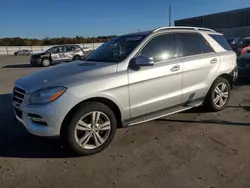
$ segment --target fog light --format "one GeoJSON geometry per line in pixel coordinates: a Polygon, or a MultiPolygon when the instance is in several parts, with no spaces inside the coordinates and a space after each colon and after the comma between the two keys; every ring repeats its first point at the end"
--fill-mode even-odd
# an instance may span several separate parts
{"type": "Polygon", "coordinates": [[[28,119],[34,122],[35,123],[43,125],[47,125],[47,124],[43,119],[41,116],[34,114],[28,114],[28,119]]]}

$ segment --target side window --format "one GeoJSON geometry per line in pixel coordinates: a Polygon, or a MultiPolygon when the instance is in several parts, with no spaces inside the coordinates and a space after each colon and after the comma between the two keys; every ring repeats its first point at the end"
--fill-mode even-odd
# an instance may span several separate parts
{"type": "Polygon", "coordinates": [[[231,51],[232,50],[228,42],[224,37],[223,35],[211,34],[208,35],[213,38],[221,47],[228,51],[231,51]]]}
{"type": "Polygon", "coordinates": [[[210,53],[215,51],[211,48],[210,44],[206,41],[206,39],[201,36],[202,40],[201,38],[202,52],[205,53],[210,53]]]}
{"type": "Polygon", "coordinates": [[[174,39],[173,34],[166,34],[164,35],[156,36],[155,38],[151,39],[141,51],[140,54],[141,55],[149,57],[153,57],[154,61],[157,62],[169,59],[174,58],[175,52],[174,43],[174,39]]]}
{"type": "Polygon", "coordinates": [[[66,48],[68,47],[65,46],[61,46],[57,48],[57,50],[58,48],[57,53],[61,53],[66,52],[66,48]]]}
{"type": "Polygon", "coordinates": [[[206,53],[214,52],[210,45],[202,35],[198,33],[176,33],[175,36],[177,53],[179,57],[182,57],[196,55],[206,53]]]}
{"type": "Polygon", "coordinates": [[[66,52],[70,52],[74,50],[74,48],[70,46],[66,46],[66,52]]]}
{"type": "Polygon", "coordinates": [[[197,33],[175,33],[175,37],[176,45],[177,52],[179,57],[183,57],[188,56],[200,54],[202,53],[201,40],[201,36],[197,33]]]}
{"type": "Polygon", "coordinates": [[[243,44],[244,48],[245,47],[250,45],[250,40],[248,39],[244,39],[243,44]]]}

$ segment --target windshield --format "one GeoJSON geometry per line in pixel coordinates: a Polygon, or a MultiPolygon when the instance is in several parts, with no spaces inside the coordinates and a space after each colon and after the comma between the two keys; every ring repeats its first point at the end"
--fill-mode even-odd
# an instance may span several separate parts
{"type": "Polygon", "coordinates": [[[45,51],[48,53],[53,53],[55,51],[55,47],[51,47],[53,48],[49,48],[48,50],[45,51]]]}
{"type": "Polygon", "coordinates": [[[105,43],[89,55],[86,59],[87,61],[91,61],[110,62],[120,62],[124,60],[140,43],[146,36],[147,35],[129,35],[125,36],[122,36],[116,37],[105,43]]]}

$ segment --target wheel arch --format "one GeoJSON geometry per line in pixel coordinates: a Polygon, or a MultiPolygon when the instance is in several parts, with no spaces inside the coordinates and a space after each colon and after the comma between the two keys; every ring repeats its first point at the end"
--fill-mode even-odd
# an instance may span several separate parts
{"type": "Polygon", "coordinates": [[[60,134],[64,134],[65,127],[66,127],[71,119],[71,118],[76,111],[80,108],[83,103],[88,102],[97,102],[101,103],[105,105],[111,109],[115,115],[117,120],[117,125],[118,127],[122,127],[122,116],[121,111],[118,105],[113,101],[107,98],[103,97],[94,97],[87,99],[80,102],[73,107],[67,114],[64,118],[62,122],[62,125],[60,130],[60,134]]]}
{"type": "Polygon", "coordinates": [[[206,99],[209,92],[215,81],[220,77],[227,79],[229,82],[231,90],[232,88],[234,83],[233,78],[233,76],[229,73],[221,73],[223,74],[219,74],[213,81],[208,89],[206,93],[206,95],[205,99],[206,99]]]}
{"type": "MultiPolygon", "coordinates": [[[[214,81],[218,78],[221,77],[227,79],[229,83],[231,88],[233,87],[233,81],[234,83],[233,78],[233,76],[231,74],[223,73],[224,74],[220,74],[214,81]]],[[[214,82],[213,81],[213,83],[214,83],[214,82]]]]}

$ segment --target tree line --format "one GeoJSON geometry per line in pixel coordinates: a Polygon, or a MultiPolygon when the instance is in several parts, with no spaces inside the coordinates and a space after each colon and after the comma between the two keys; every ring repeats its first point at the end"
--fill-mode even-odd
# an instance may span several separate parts
{"type": "Polygon", "coordinates": [[[79,36],[73,37],[68,37],[52,38],[36,39],[22,38],[18,37],[8,38],[0,38],[0,46],[41,46],[52,45],[71,44],[90,43],[102,43],[107,41],[116,36],[114,35],[109,35],[111,36],[107,36],[89,37],[83,37],[79,36]]]}

